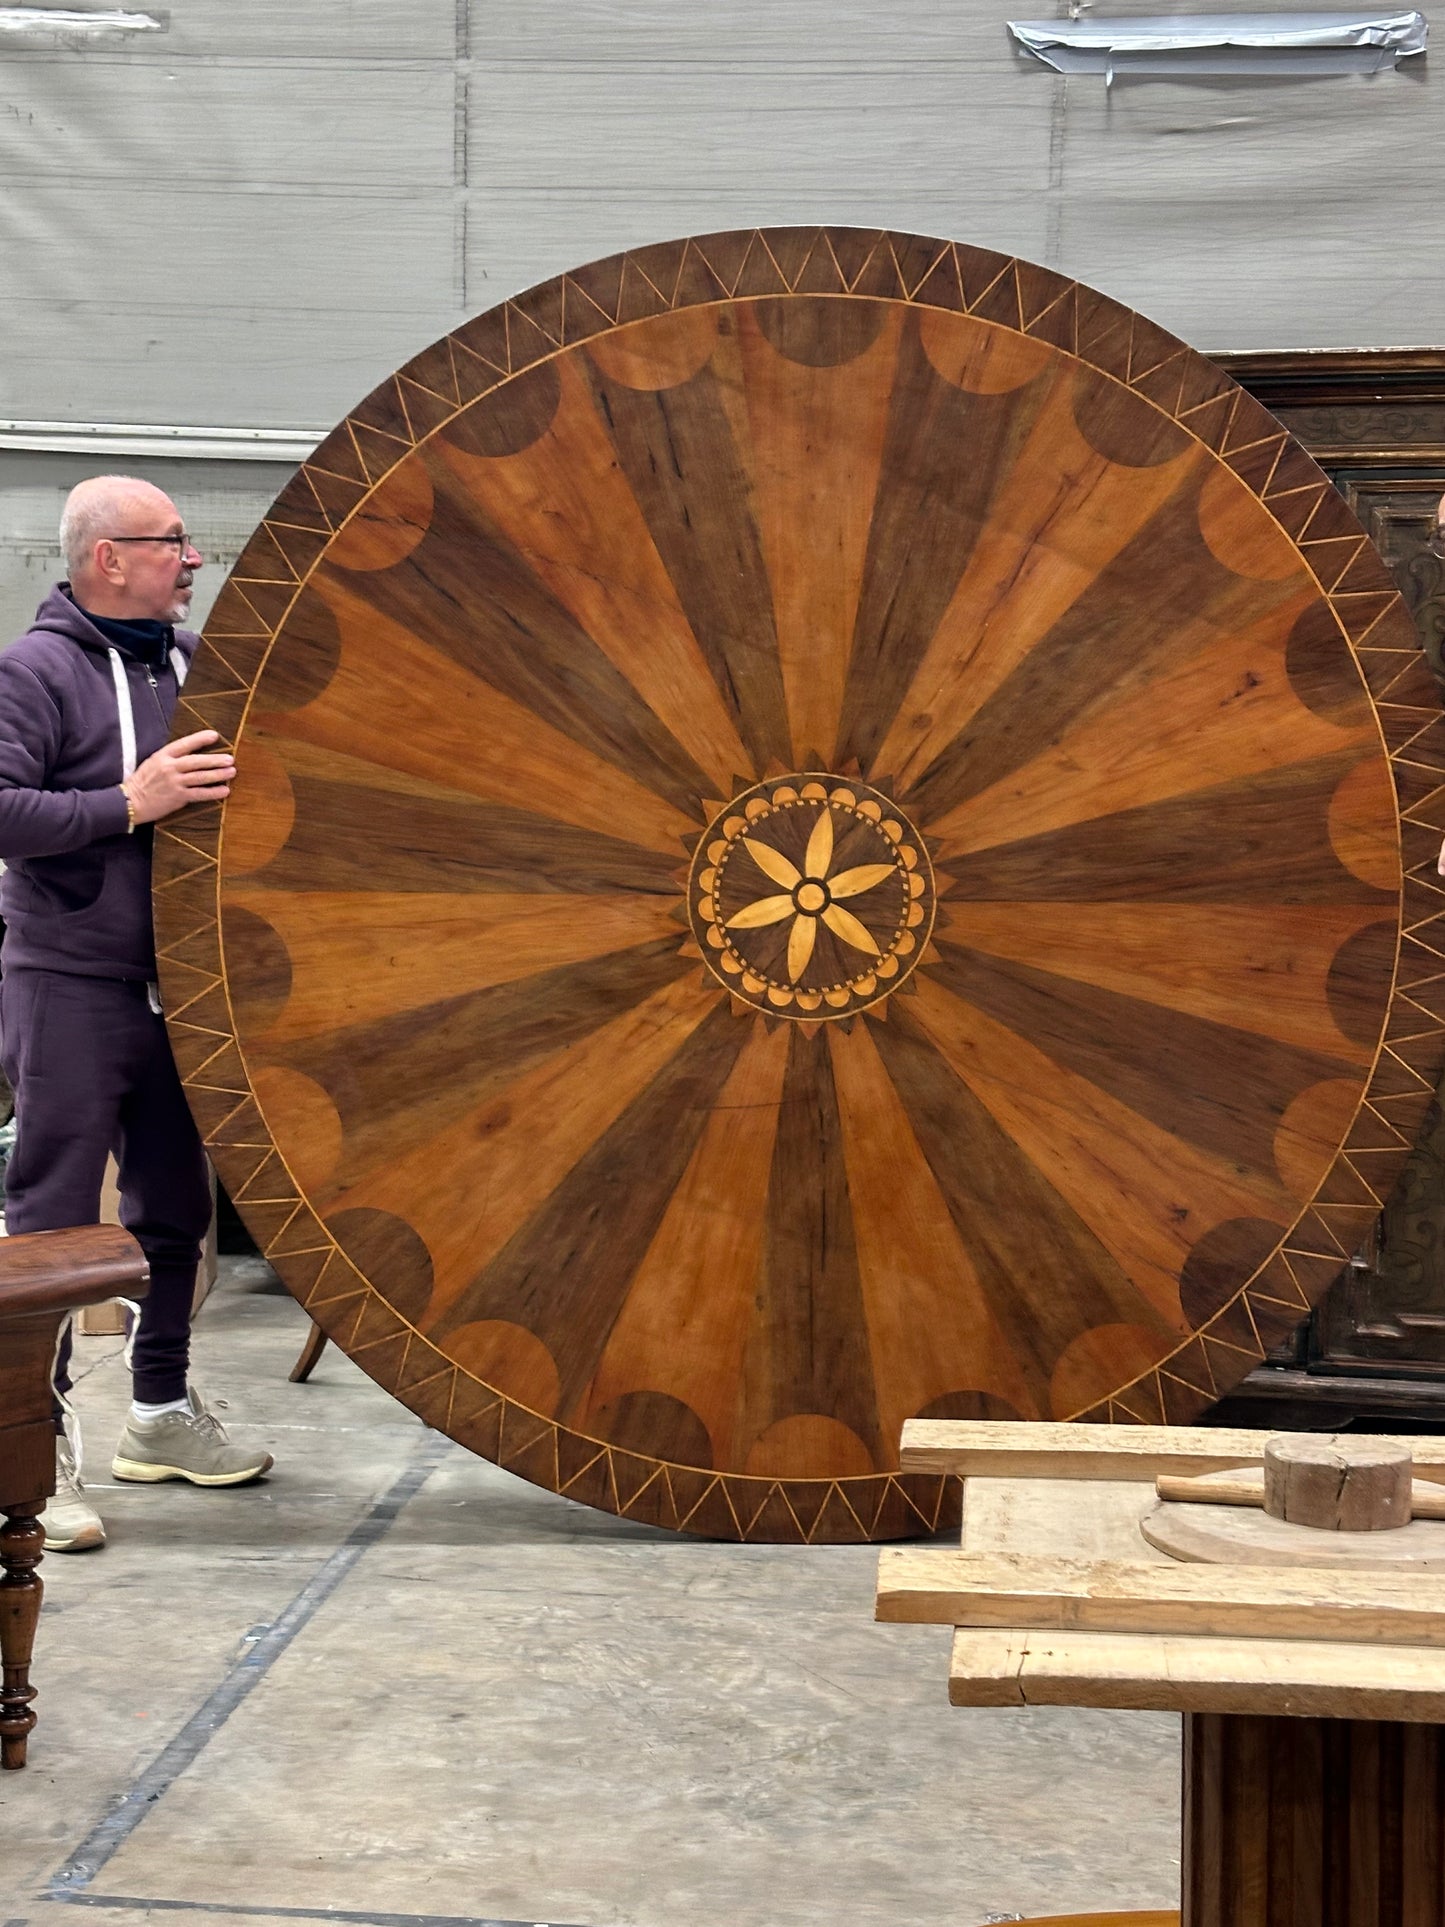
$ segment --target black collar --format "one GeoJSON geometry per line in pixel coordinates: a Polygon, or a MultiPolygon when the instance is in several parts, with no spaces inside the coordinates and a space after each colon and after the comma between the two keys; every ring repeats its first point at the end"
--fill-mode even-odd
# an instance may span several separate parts
{"type": "Polygon", "coordinates": [[[141,663],[154,672],[165,667],[174,642],[174,630],[171,624],[155,619],[127,620],[102,616],[87,610],[81,611],[111,646],[124,656],[141,663]]]}

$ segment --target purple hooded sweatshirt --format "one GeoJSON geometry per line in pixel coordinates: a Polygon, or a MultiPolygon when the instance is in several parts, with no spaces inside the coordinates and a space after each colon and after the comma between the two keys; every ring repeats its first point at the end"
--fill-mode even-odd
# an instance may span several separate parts
{"type": "Polygon", "coordinates": [[[6,865],[0,896],[5,925],[4,969],[40,969],[72,975],[152,981],[156,973],[150,891],[153,832],[148,824],[129,834],[122,778],[167,742],[179,688],[199,638],[176,630],[168,665],[155,672],[113,648],[60,584],[46,596],[29,631],[0,654],[0,856],[6,865]]]}

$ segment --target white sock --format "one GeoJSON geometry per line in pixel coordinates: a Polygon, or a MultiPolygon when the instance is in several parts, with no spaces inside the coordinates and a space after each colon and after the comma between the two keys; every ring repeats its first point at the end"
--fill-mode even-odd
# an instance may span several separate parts
{"type": "Polygon", "coordinates": [[[153,1404],[134,1401],[130,1409],[133,1418],[143,1421],[151,1420],[172,1412],[190,1413],[191,1408],[188,1398],[178,1398],[163,1403],[153,1404]]]}

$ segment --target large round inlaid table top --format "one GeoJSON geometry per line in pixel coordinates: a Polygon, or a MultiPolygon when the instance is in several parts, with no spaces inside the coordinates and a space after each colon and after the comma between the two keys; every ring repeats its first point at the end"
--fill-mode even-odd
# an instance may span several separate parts
{"type": "Polygon", "coordinates": [[[167,1015],[183,1080],[225,1185],[285,1282],[343,1348],[431,1425],[547,1487],[642,1520],[725,1536],[824,1540],[894,1536],[938,1524],[947,1483],[897,1472],[900,1425],[911,1416],[1188,1421],[1252,1367],[1340,1271],[1403,1161],[1441,1065],[1445,948],[1437,929],[1445,731],[1408,614],[1346,505],[1275,421],[1203,357],[1102,295],[1021,261],[913,236],[809,229],[711,235],[593,264],[465,324],[387,380],[315,451],[256,532],[218,600],[175,724],[234,740],[240,775],[226,807],[171,819],[157,837],[156,914],[167,1015]]]}

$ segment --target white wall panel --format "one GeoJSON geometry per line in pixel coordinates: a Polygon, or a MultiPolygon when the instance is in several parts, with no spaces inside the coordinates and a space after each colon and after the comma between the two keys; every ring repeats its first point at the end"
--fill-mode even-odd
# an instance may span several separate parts
{"type": "Polygon", "coordinates": [[[1403,196],[1412,216],[1428,210],[1411,205],[1409,187],[1425,144],[1438,143],[1445,130],[1445,97],[1416,64],[1380,76],[1348,76],[1320,81],[1169,83],[1122,79],[1107,91],[1099,80],[1069,81],[1059,163],[1063,183],[1072,196],[1120,191],[1167,208],[1179,195],[1230,202],[1264,229],[1294,197],[1337,196],[1342,232],[1361,231],[1370,209],[1403,196]]]}
{"type": "Polygon", "coordinates": [[[114,243],[110,213],[98,201],[79,202],[54,186],[0,197],[0,256],[11,268],[0,280],[0,416],[8,418],[282,426],[332,422],[402,359],[459,319],[456,222],[449,198],[366,194],[288,199],[202,189],[176,197],[167,246],[143,259],[114,243]]]}
{"type": "Polygon", "coordinates": [[[1002,62],[1011,57],[1002,15],[980,6],[931,0],[784,0],[711,0],[710,5],[685,4],[683,0],[473,0],[473,35],[478,52],[493,61],[590,60],[601,64],[693,61],[709,67],[801,63],[816,69],[828,65],[931,64],[970,56],[1002,62]]]}
{"type": "MultiPolygon", "coordinates": [[[[346,68],[401,56],[450,63],[455,53],[459,10],[465,31],[467,0],[164,0],[152,9],[145,0],[126,0],[137,9],[165,16],[165,30],[128,36],[110,35],[97,44],[107,57],[132,58],[144,64],[172,65],[182,61],[329,59],[346,68]]],[[[25,59],[56,59],[49,36],[7,34],[6,66],[25,59]]],[[[85,64],[94,57],[90,50],[66,48],[57,57],[85,64]]]]}
{"type": "Polygon", "coordinates": [[[703,68],[693,64],[485,64],[472,80],[470,158],[474,178],[489,190],[574,184],[645,202],[659,189],[715,194],[720,185],[766,199],[799,190],[827,199],[834,208],[853,194],[920,194],[994,174],[1001,154],[1009,154],[1007,186],[1014,194],[1041,190],[1048,184],[1048,128],[1013,69],[999,61],[991,72],[970,77],[950,67],[908,66],[703,68]],[[990,89],[987,109],[965,92],[984,83],[990,89]]]}
{"type": "Polygon", "coordinates": [[[1210,201],[1174,202],[1169,263],[1164,271],[1140,237],[1141,204],[1114,199],[1093,204],[1076,222],[1066,216],[1061,254],[1065,270],[1088,277],[1205,350],[1445,344],[1445,300],[1438,268],[1402,254],[1397,236],[1386,222],[1349,241],[1350,276],[1342,276],[1338,220],[1328,206],[1290,207],[1278,230],[1248,229],[1210,201]]]}
{"type": "Polygon", "coordinates": [[[1055,264],[1103,287],[1205,348],[1427,345],[1445,340],[1445,208],[1413,186],[1423,155],[1438,150],[1445,135],[1445,95],[1414,65],[1396,74],[1320,81],[1199,85],[1123,82],[1110,91],[1071,81],[1059,147],[1055,264]]]}
{"type": "Polygon", "coordinates": [[[455,165],[450,69],[416,63],[375,62],[352,69],[328,62],[145,62],[94,55],[83,61],[21,62],[6,77],[6,112],[0,116],[0,167],[8,195],[45,182],[65,182],[78,196],[88,189],[109,201],[111,215],[132,232],[153,233],[171,196],[207,185],[260,193],[275,185],[314,188],[378,185],[451,186],[455,165]]]}
{"type": "MultiPolygon", "coordinates": [[[[59,513],[69,487],[95,469],[75,459],[0,452],[0,643],[12,639],[26,627],[49,586],[64,574],[58,543],[59,513]]],[[[197,577],[192,619],[199,627],[251,532],[293,471],[282,465],[131,460],[114,465],[152,480],[174,497],[206,560],[197,577]]]]}
{"type": "MultiPolygon", "coordinates": [[[[324,428],[389,370],[469,313],[594,255],[695,230],[810,219],[913,228],[1025,254],[1093,282],[1208,348],[1420,344],[1445,338],[1445,211],[1431,173],[1445,133],[1445,83],[1420,60],[1397,76],[1267,84],[1064,81],[1014,56],[1003,25],[1009,9],[977,0],[710,0],[167,0],[165,32],[62,48],[33,36],[0,45],[0,418],[324,428]]],[[[0,484],[0,611],[29,599],[39,551],[13,547],[19,496],[0,484]]],[[[244,522],[266,499],[254,464],[208,470],[207,488],[244,522]]],[[[61,484],[38,456],[18,462],[52,522],[61,484]]]]}

